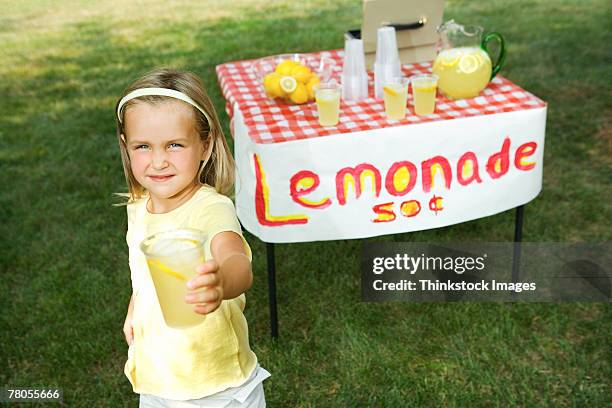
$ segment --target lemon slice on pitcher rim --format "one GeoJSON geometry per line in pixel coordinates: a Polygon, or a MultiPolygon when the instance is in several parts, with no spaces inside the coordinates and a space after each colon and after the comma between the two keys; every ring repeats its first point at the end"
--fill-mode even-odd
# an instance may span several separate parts
{"type": "Polygon", "coordinates": [[[287,93],[290,93],[294,91],[297,87],[297,83],[296,79],[290,76],[285,76],[281,78],[280,82],[280,86],[283,91],[287,93]]]}

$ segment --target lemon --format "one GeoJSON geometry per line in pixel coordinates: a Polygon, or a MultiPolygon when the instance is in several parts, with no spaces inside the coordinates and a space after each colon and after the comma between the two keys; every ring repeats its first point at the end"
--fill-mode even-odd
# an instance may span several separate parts
{"type": "Polygon", "coordinates": [[[461,50],[457,49],[450,49],[444,51],[440,53],[439,57],[439,61],[442,66],[446,68],[451,68],[455,66],[459,61],[462,55],[461,50]]]}
{"type": "Polygon", "coordinates": [[[312,76],[312,74],[311,70],[307,67],[303,65],[299,64],[294,67],[291,72],[291,76],[295,78],[296,80],[305,84],[309,81],[312,76]]]}
{"type": "Polygon", "coordinates": [[[389,86],[384,86],[383,89],[384,92],[392,96],[397,96],[399,95],[398,91],[389,86]]]}
{"type": "Polygon", "coordinates": [[[470,54],[466,55],[463,55],[460,59],[459,64],[459,68],[461,72],[468,74],[474,72],[478,69],[479,65],[479,61],[478,60],[474,55],[470,54]]]}
{"type": "Polygon", "coordinates": [[[156,260],[150,260],[149,259],[148,264],[150,268],[157,268],[162,271],[168,274],[169,275],[181,280],[187,281],[188,279],[186,276],[180,273],[173,270],[161,262],[156,260]]]}
{"type": "Polygon", "coordinates": [[[290,75],[292,70],[295,66],[300,65],[298,62],[290,60],[284,60],[276,66],[275,71],[281,75],[285,76],[290,75]]]}
{"type": "Polygon", "coordinates": [[[274,72],[265,76],[263,81],[263,85],[267,96],[272,98],[283,97],[285,96],[285,92],[281,89],[280,83],[282,76],[275,72],[274,72]]]}
{"type": "Polygon", "coordinates": [[[302,83],[296,83],[296,87],[295,87],[294,91],[289,94],[289,98],[293,103],[298,104],[302,104],[308,102],[309,98],[308,97],[308,91],[306,86],[302,83]]]}
{"type": "Polygon", "coordinates": [[[319,77],[315,74],[314,73],[306,85],[307,89],[308,95],[309,100],[314,100],[315,98],[314,86],[320,83],[320,81],[319,77]]]}
{"type": "Polygon", "coordinates": [[[435,86],[422,86],[420,87],[415,87],[414,89],[420,92],[428,93],[432,93],[435,92],[437,87],[435,86]]]}
{"type": "Polygon", "coordinates": [[[284,92],[288,94],[293,92],[296,88],[297,86],[297,82],[294,77],[288,76],[283,76],[280,80],[280,87],[284,92]]]}

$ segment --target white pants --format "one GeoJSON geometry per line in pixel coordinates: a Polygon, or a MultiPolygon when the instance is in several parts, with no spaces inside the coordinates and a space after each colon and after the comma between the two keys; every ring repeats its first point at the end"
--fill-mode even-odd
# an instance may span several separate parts
{"type": "Polygon", "coordinates": [[[166,399],[148,394],[141,394],[140,399],[139,408],[244,408],[265,408],[266,406],[263,385],[263,381],[271,375],[268,372],[258,365],[248,380],[239,387],[231,388],[203,398],[183,401],[166,399]]]}
{"type": "Polygon", "coordinates": [[[201,399],[182,401],[170,400],[146,394],[141,394],[140,399],[139,408],[204,408],[265,408],[266,404],[264,394],[263,383],[260,383],[247,398],[243,403],[231,397],[216,397],[212,396],[201,399]]]}

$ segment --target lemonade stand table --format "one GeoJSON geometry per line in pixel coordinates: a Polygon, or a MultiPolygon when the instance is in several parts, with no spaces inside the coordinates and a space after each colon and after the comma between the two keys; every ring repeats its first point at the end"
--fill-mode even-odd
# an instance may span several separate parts
{"type": "MultiPolygon", "coordinates": [[[[251,60],[223,64],[215,67],[231,120],[230,125],[234,139],[237,170],[236,187],[236,210],[241,223],[248,231],[267,243],[271,308],[272,332],[276,334],[276,316],[273,243],[281,243],[362,238],[442,227],[475,219],[517,208],[515,240],[520,241],[522,206],[536,197],[541,191],[546,113],[546,103],[499,75],[477,97],[452,101],[439,96],[434,114],[415,117],[410,95],[408,116],[401,121],[390,121],[385,118],[383,101],[373,98],[372,76],[369,85],[370,98],[357,102],[342,102],[339,125],[323,128],[318,123],[315,104],[288,105],[267,98],[251,68],[251,60]]],[[[406,76],[431,72],[431,63],[420,63],[401,67],[406,76]]],[[[334,75],[339,81],[343,51],[330,51],[316,54],[337,60],[334,75]]]]}

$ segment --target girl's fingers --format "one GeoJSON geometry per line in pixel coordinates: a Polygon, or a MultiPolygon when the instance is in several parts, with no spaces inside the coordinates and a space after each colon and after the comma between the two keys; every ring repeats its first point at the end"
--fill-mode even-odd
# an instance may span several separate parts
{"type": "Polygon", "coordinates": [[[207,314],[212,312],[217,309],[220,304],[221,303],[209,303],[195,306],[194,309],[195,312],[201,314],[207,314]]]}
{"type": "Polygon", "coordinates": [[[212,260],[199,265],[196,269],[197,273],[200,275],[206,274],[214,272],[218,270],[218,266],[216,262],[212,260]]]}
{"type": "Polygon", "coordinates": [[[218,277],[216,273],[205,273],[207,274],[199,275],[192,279],[187,283],[187,287],[191,289],[198,289],[205,286],[214,286],[218,284],[218,277]]]}
{"type": "Polygon", "coordinates": [[[217,290],[213,288],[209,288],[202,291],[194,293],[191,293],[185,296],[185,301],[190,304],[201,303],[215,302],[219,299],[219,294],[217,290]]]}

